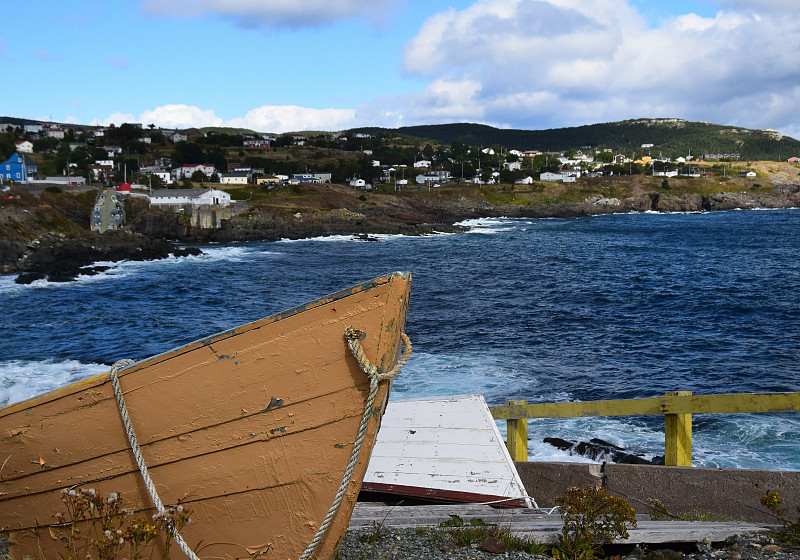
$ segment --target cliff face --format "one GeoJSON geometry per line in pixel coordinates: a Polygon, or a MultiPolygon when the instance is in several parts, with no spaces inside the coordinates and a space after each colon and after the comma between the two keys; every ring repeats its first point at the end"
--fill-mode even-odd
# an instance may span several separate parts
{"type": "Polygon", "coordinates": [[[574,217],[599,214],[652,211],[663,212],[693,212],[761,208],[800,208],[800,183],[783,183],[768,191],[680,195],[640,189],[633,194],[619,198],[601,195],[588,195],[582,201],[553,204],[490,204],[487,197],[493,193],[469,186],[438,189],[423,192],[361,195],[349,188],[324,185],[298,192],[290,191],[256,204],[234,218],[224,221],[219,229],[192,229],[188,216],[150,209],[146,200],[132,199],[126,200],[127,230],[98,234],[88,230],[95,193],[43,193],[40,197],[13,190],[11,198],[0,200],[0,271],[21,274],[17,281],[27,282],[46,277],[52,281],[73,279],[78,275],[98,272],[91,264],[98,261],[147,260],[200,251],[180,248],[175,243],[266,241],[333,235],[405,234],[409,235],[461,231],[465,229],[454,224],[466,219],[485,217],[574,217]]]}
{"type": "Polygon", "coordinates": [[[0,272],[19,274],[17,282],[28,283],[41,278],[47,278],[51,281],[71,281],[81,274],[88,275],[97,273],[102,267],[90,266],[97,261],[143,260],[164,258],[172,254],[186,254],[197,251],[182,249],[162,236],[148,236],[130,231],[115,231],[99,234],[89,230],[91,212],[96,193],[92,191],[78,195],[45,192],[39,197],[23,191],[11,191],[0,205],[0,272]]]}

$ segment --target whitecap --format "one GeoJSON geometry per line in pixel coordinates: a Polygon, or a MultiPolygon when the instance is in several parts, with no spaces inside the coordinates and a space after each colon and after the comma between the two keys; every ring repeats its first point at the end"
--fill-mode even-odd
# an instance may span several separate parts
{"type": "Polygon", "coordinates": [[[39,361],[29,360],[13,360],[0,362],[0,406],[18,402],[49,392],[63,386],[103,372],[109,369],[107,365],[92,363],[84,363],[74,360],[56,360],[52,359],[39,361]]]}

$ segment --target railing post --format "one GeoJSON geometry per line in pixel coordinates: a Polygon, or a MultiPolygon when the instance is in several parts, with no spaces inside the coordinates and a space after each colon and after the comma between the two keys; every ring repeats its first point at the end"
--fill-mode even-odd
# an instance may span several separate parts
{"type": "MultiPolygon", "coordinates": [[[[690,412],[686,414],[665,414],[665,466],[692,466],[692,416],[690,412]]],[[[671,392],[667,392],[665,396],[689,396],[693,393],[690,391],[675,391],[671,392]]]]}
{"type": "MultiPolygon", "coordinates": [[[[517,461],[524,462],[528,460],[527,448],[528,430],[527,418],[511,419],[507,420],[507,447],[512,460],[517,461]]],[[[507,405],[526,405],[528,400],[507,400],[507,405]]]]}

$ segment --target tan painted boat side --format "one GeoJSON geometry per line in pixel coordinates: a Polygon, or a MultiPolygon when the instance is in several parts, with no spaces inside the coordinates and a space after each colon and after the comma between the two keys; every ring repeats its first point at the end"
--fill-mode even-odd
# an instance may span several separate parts
{"type": "MultiPolygon", "coordinates": [[[[342,334],[349,325],[365,332],[364,352],[382,372],[392,368],[399,355],[410,290],[410,274],[395,273],[288,311],[221,333],[138,363],[120,372],[120,382],[144,458],[164,504],[182,503],[192,510],[192,523],[180,532],[200,558],[244,558],[263,551],[261,558],[298,558],[312,539],[330,507],[351,454],[370,384],[348,349],[342,334]]],[[[0,530],[8,530],[12,557],[54,558],[63,552],[60,529],[49,527],[57,512],[67,513],[60,499],[61,489],[73,486],[94,488],[103,495],[116,491],[142,518],[154,512],[125,435],[107,372],[0,410],[0,504],[0,530]]],[[[389,383],[382,383],[372,413],[373,417],[353,477],[340,508],[314,557],[329,558],[348,524],[388,395],[389,383]]],[[[179,548],[172,547],[169,558],[182,558],[179,548]]]]}

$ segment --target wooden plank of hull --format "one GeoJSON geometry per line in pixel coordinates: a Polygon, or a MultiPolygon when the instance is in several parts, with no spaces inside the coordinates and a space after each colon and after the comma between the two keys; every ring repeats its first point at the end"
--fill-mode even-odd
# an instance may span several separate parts
{"type": "MultiPolygon", "coordinates": [[[[342,338],[348,325],[365,332],[364,354],[383,371],[391,369],[399,356],[410,287],[410,274],[395,273],[291,310],[221,333],[138,363],[120,372],[120,384],[149,470],[164,504],[184,503],[192,512],[192,522],[181,533],[201,558],[241,558],[265,551],[264,558],[298,558],[315,534],[330,507],[351,454],[370,384],[342,338]]],[[[0,475],[0,530],[9,531],[11,556],[54,557],[63,551],[57,530],[43,530],[63,508],[59,490],[70,486],[92,487],[105,496],[116,491],[140,518],[154,513],[126,437],[107,373],[0,410],[0,462],[6,461],[0,475]]],[[[315,552],[315,558],[329,558],[346,529],[388,396],[389,383],[382,384],[373,409],[373,417],[350,485],[329,530],[315,552]]],[[[183,557],[177,546],[171,548],[170,558],[183,557]]]]}
{"type": "Polygon", "coordinates": [[[442,501],[465,502],[493,502],[502,507],[529,507],[531,503],[489,410],[482,395],[458,395],[454,396],[393,400],[389,403],[362,487],[366,491],[442,501]]]}

